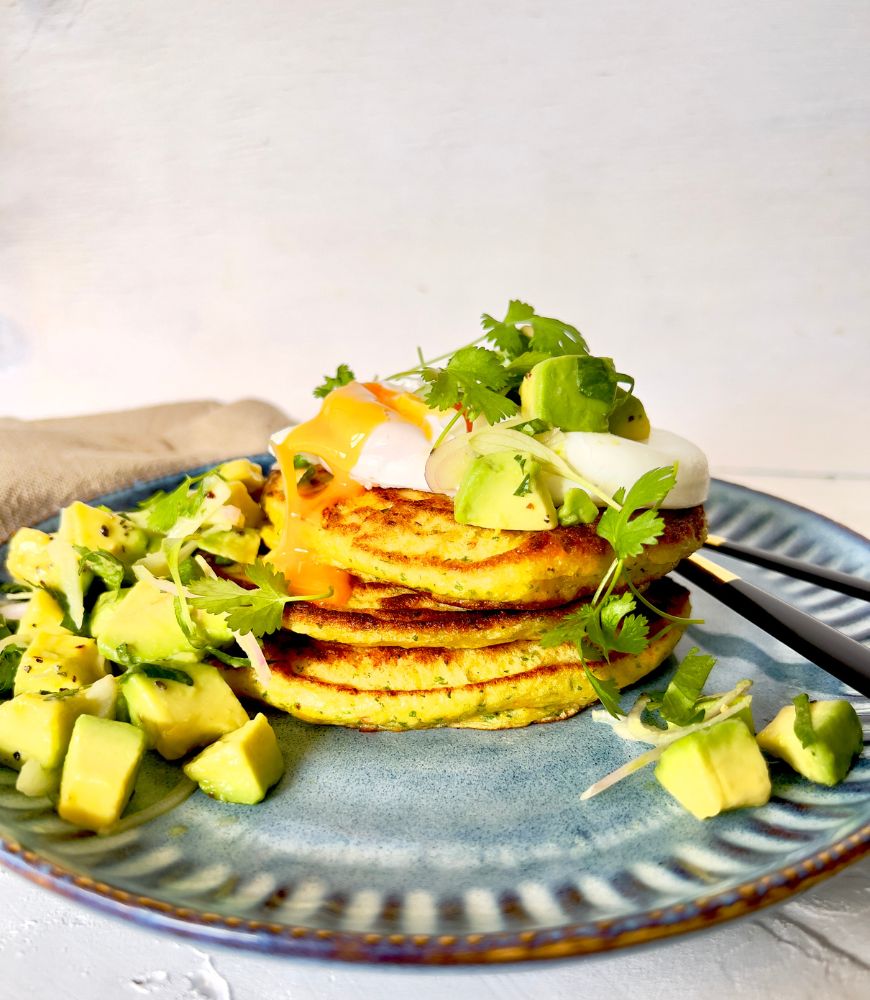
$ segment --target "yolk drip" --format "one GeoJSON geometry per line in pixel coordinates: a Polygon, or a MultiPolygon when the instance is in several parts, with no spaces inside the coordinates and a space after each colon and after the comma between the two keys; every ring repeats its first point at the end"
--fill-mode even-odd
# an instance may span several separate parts
{"type": "MultiPolygon", "coordinates": [[[[309,532],[323,510],[338,501],[360,495],[365,488],[351,479],[350,473],[358,460],[365,441],[377,426],[387,420],[387,407],[401,413],[386,397],[381,403],[361,398],[360,387],[352,383],[327,395],[319,415],[292,429],[280,444],[275,445],[275,451],[282,473],[286,498],[286,519],[281,541],[269,556],[269,561],[286,576],[296,594],[320,594],[332,589],[332,597],[319,603],[334,606],[346,605],[351,593],[350,574],[343,570],[320,563],[312,556],[309,532]],[[297,487],[298,470],[293,466],[296,454],[315,455],[327,465],[333,477],[323,489],[312,495],[301,495],[297,487]]],[[[377,398],[382,397],[367,386],[377,398]]]]}
{"type": "Polygon", "coordinates": [[[428,419],[432,411],[422,400],[410,393],[400,390],[396,390],[377,382],[371,382],[363,384],[383,405],[394,411],[400,416],[420,429],[428,441],[432,440],[433,434],[432,427],[428,419]]]}

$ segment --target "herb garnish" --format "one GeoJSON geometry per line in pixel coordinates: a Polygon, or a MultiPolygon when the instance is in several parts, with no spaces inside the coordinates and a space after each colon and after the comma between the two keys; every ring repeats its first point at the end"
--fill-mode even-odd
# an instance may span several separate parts
{"type": "Polygon", "coordinates": [[[794,732],[802,747],[806,748],[816,742],[817,737],[813,726],[809,698],[806,693],[801,693],[793,699],[795,710],[794,732]]]}
{"type": "Polygon", "coordinates": [[[714,656],[700,653],[698,648],[694,647],[686,655],[671,680],[662,697],[658,712],[664,720],[678,726],[690,725],[703,720],[705,712],[697,706],[702,690],[716,661],[714,656]]]}
{"type": "Polygon", "coordinates": [[[350,383],[355,380],[355,373],[345,364],[340,364],[337,368],[334,376],[324,376],[324,381],[313,390],[313,395],[317,398],[325,398],[328,394],[334,390],[350,383]]]}
{"type": "Polygon", "coordinates": [[[614,593],[627,559],[639,555],[645,546],[656,544],[665,524],[656,510],[676,481],[675,466],[647,471],[627,492],[621,488],[613,498],[617,506],[607,508],[598,520],[597,534],[611,543],[615,556],[590,603],[569,615],[559,624],[543,634],[540,641],[546,647],[572,642],[579,652],[586,676],[607,711],[615,717],[622,714],[618,700],[618,689],[613,681],[597,678],[588,666],[588,659],[609,661],[611,653],[639,653],[647,646],[648,618],[636,612],[636,600],[632,593],[614,593]]]}
{"type": "Polygon", "coordinates": [[[75,546],[80,558],[79,563],[80,572],[89,571],[103,580],[108,590],[113,591],[119,590],[124,580],[125,568],[119,559],[112,554],[104,550],[75,546]]]}
{"type": "Polygon", "coordinates": [[[290,602],[304,600],[323,600],[331,594],[297,596],[290,593],[284,576],[261,561],[246,567],[246,577],[255,587],[248,589],[231,580],[206,578],[193,582],[188,588],[191,595],[189,602],[193,607],[214,614],[224,614],[227,624],[231,630],[240,634],[252,633],[256,638],[272,633],[280,627],[284,606],[290,602]]]}

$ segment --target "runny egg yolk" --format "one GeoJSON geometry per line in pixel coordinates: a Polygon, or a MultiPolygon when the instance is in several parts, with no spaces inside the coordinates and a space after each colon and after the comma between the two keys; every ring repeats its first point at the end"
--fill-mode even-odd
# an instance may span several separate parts
{"type": "Polygon", "coordinates": [[[327,507],[365,492],[365,488],[351,478],[351,472],[358,461],[365,443],[373,431],[393,414],[419,427],[431,441],[432,429],[426,417],[430,409],[416,397],[377,383],[351,383],[333,391],[327,396],[319,413],[312,419],[293,428],[274,449],[282,473],[286,499],[286,513],[284,530],[279,543],[269,556],[269,561],[287,577],[294,593],[302,595],[324,594],[331,590],[331,596],[317,603],[329,606],[341,606],[347,603],[351,592],[351,576],[345,570],[319,563],[312,553],[311,530],[327,507]],[[316,456],[327,466],[333,477],[327,485],[315,493],[300,492],[297,485],[298,471],[293,462],[299,454],[316,456]]]}

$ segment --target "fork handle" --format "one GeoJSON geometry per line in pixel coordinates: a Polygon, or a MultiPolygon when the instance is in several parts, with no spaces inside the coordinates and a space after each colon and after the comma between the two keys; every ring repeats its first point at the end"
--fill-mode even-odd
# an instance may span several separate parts
{"type": "Polygon", "coordinates": [[[677,571],[689,581],[707,592],[722,603],[865,696],[870,698],[870,649],[817,619],[695,553],[680,563],[677,571]]]}

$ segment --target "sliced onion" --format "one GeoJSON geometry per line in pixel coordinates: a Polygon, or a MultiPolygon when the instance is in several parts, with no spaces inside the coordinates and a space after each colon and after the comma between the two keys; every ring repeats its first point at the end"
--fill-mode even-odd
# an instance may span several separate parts
{"type": "Polygon", "coordinates": [[[0,615],[9,621],[17,621],[24,617],[27,606],[25,602],[20,601],[15,603],[10,602],[0,604],[0,615]]]}
{"type": "Polygon", "coordinates": [[[546,470],[578,484],[589,493],[611,507],[619,510],[620,507],[608,493],[582,475],[552,448],[535,438],[512,429],[504,429],[497,426],[472,433],[469,439],[470,446],[477,454],[489,454],[497,452],[512,451],[526,453],[537,459],[546,470]]]}
{"type": "Polygon", "coordinates": [[[271,678],[271,673],[261,647],[255,636],[250,632],[242,634],[233,632],[235,640],[248,657],[250,661],[258,682],[263,689],[268,688],[271,678]]]}
{"type": "Polygon", "coordinates": [[[464,431],[448,438],[431,452],[425,467],[425,478],[431,492],[446,494],[452,496],[456,493],[463,476],[474,457],[474,453],[469,445],[470,434],[464,431]]]}
{"type": "Polygon", "coordinates": [[[736,715],[751,704],[751,697],[745,694],[724,710],[702,722],[670,731],[670,738],[617,769],[587,788],[580,796],[581,800],[589,799],[660,758],[665,749],[682,737],[711,727],[736,715]]]}
{"type": "Polygon", "coordinates": [[[197,784],[185,775],[178,783],[166,796],[149,806],[128,816],[107,828],[97,831],[99,836],[112,836],[143,825],[175,808],[185,801],[197,788],[197,784]]]}

